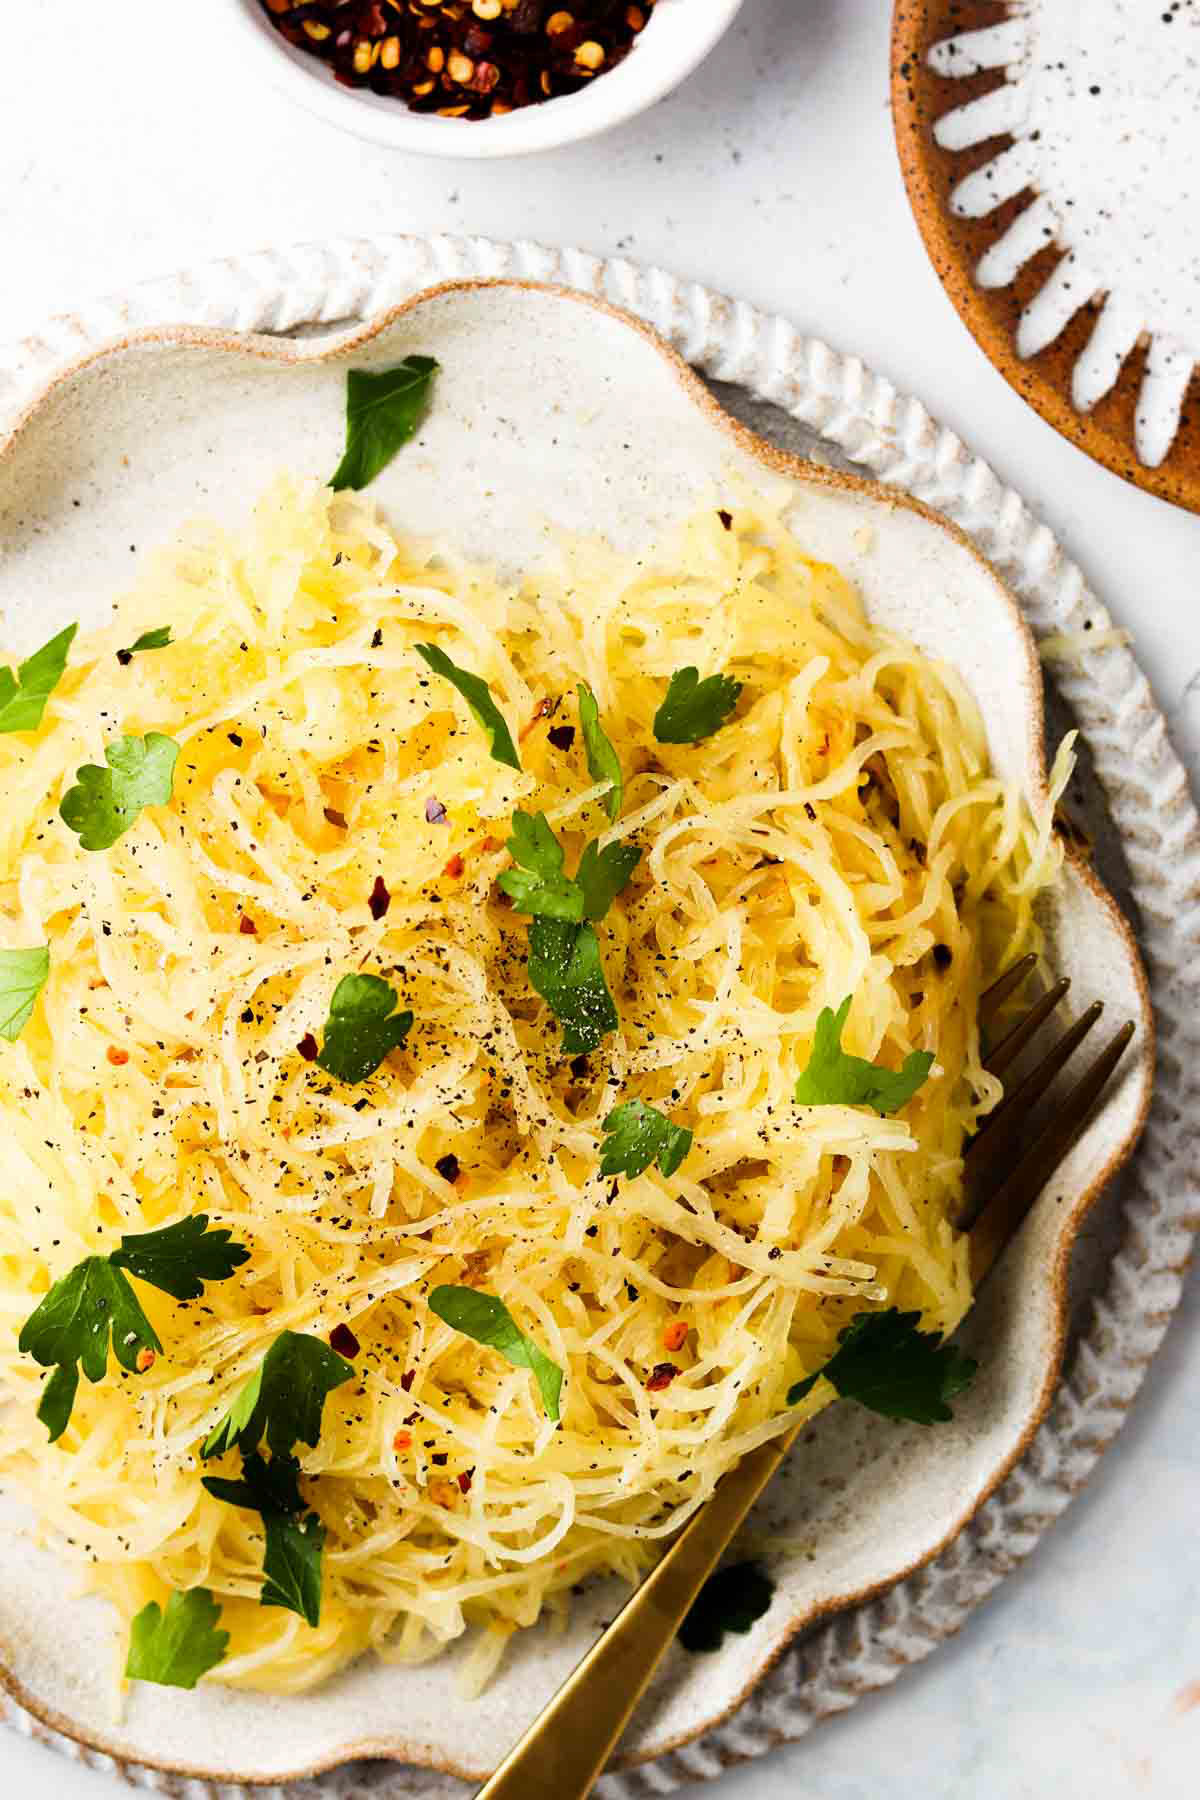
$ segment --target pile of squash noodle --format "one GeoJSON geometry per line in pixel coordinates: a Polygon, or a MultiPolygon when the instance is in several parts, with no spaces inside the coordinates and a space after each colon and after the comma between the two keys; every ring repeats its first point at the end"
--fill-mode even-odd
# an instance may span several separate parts
{"type": "MultiPolygon", "coordinates": [[[[446,546],[398,538],[364,499],[283,477],[237,536],[199,527],[150,559],[106,629],[79,639],[39,732],[0,737],[0,944],[48,943],[52,969],[34,1019],[0,1057],[0,1483],[27,1499],[47,1540],[128,1620],[173,1588],[210,1587],[232,1643],[214,1678],[280,1692],[308,1689],[364,1651],[414,1663],[470,1632],[466,1680],[484,1681],[515,1631],[567,1608],[571,1588],[599,1573],[635,1581],[738,1457],[790,1424],[788,1387],[823,1364],[855,1312],[888,1305],[919,1311],[928,1331],[952,1331],[971,1301],[965,1241],[953,1228],[965,1140],[1000,1092],[981,1064],[978,995],[1005,965],[1040,942],[1033,906],[1061,863],[1050,819],[1069,756],[1036,809],[990,772],[981,718],[956,673],[871,623],[839,572],[809,558],[768,501],[704,511],[635,557],[597,541],[553,540],[541,567],[516,578],[465,562],[446,546]],[[328,1396],[319,1443],[300,1458],[327,1535],[321,1623],[261,1605],[260,1519],[204,1492],[199,1447],[281,1329],[327,1337],[343,1324],[357,1340],[356,1379],[328,1396]],[[49,1286],[87,1254],[200,1211],[249,1248],[250,1261],[190,1304],[138,1289],[165,1350],[149,1371],[82,1382],[69,1430],[55,1444],[34,1416],[46,1371],[16,1349],[20,1325],[49,1286]],[[642,861],[597,931],[620,1026],[585,1058],[570,1058],[526,971],[527,924],[497,887],[515,808],[544,812],[573,864],[588,836],[637,844],[642,861]],[[56,812],[64,790],[118,732],[166,732],[182,746],[170,805],[152,807],[104,854],[86,853],[56,812]],[[323,1027],[334,985],[349,971],[385,976],[416,1020],[407,1042],[361,1087],[330,1081],[296,1046],[323,1027]],[[899,1115],[792,1100],[821,1009],[852,998],[844,1047],[894,1069],[914,1049],[935,1054],[931,1076],[899,1115]],[[561,1424],[546,1418],[532,1374],[443,1324],[426,1303],[438,1283],[495,1294],[565,1373],[561,1424]],[[603,1117],[637,1095],[695,1133],[679,1171],[608,1180],[598,1174],[603,1117]],[[744,685],[735,717],[698,744],[657,743],[651,724],[673,670],[726,671],[744,685]],[[500,765],[462,699],[413,652],[428,640],[486,679],[520,746],[521,773],[500,765]],[[626,777],[623,811],[612,824],[576,733],[576,682],[590,682],[626,777]],[[175,641],[120,665],[116,648],[169,621],[175,641]],[[680,1320],[687,1332],[665,1391],[647,1382],[680,1320]],[[376,918],[368,900],[381,879],[391,904],[376,918]]],[[[834,1397],[819,1383],[799,1415],[834,1397]]]]}

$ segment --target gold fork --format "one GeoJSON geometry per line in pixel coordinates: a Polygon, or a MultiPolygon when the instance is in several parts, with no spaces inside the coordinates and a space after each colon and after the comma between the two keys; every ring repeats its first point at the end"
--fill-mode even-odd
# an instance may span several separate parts
{"type": "MultiPolygon", "coordinates": [[[[799,1434],[799,1424],[748,1454],[728,1473],[482,1789],[475,1800],[584,1800],[601,1773],[657,1666],[734,1535],[799,1434]]],[[[1134,1034],[1133,1022],[1125,1023],[1057,1107],[1054,1117],[1024,1150],[1021,1145],[1038,1101],[1100,1017],[1103,1005],[1097,1001],[1073,1025],[991,1115],[965,1155],[966,1201],[959,1228],[969,1231],[970,1267],[975,1288],[985,1278],[1080,1132],[1134,1034]]],[[[1068,991],[1069,979],[1053,985],[990,1051],[983,1066],[998,1076],[1011,1066],[1068,991]]],[[[1020,988],[1036,965],[1029,955],[1012,966],[981,998],[981,1020],[985,1025],[1020,988]]]]}

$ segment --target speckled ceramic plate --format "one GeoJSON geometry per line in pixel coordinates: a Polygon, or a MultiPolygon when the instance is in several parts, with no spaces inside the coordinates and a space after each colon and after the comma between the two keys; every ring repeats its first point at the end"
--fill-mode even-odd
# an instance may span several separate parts
{"type": "MultiPolygon", "coordinates": [[[[637,324],[568,294],[520,286],[454,287],[332,343],[306,345],[162,332],[94,357],[53,385],[0,456],[0,596],[16,619],[102,604],[122,577],[129,549],[184,512],[240,509],[275,461],[295,461],[298,443],[322,470],[336,444],[344,362],[385,362],[410,349],[433,350],[446,367],[437,408],[379,497],[395,517],[519,559],[537,553],[537,508],[558,520],[637,538],[736,472],[791,483],[797,531],[856,575],[873,610],[957,662],[985,704],[996,760],[1036,794],[1043,777],[1036,669],[1014,599],[961,533],[903,496],[816,471],[739,432],[682,364],[637,324]],[[447,502],[447,466],[472,507],[447,502]]],[[[765,1620],[727,1656],[670,1662],[625,1745],[628,1769],[604,1777],[601,1796],[661,1793],[798,1731],[926,1652],[1053,1516],[1109,1436],[1174,1297],[1190,1224],[1191,1185],[1181,1177],[1177,1202],[1129,1200],[1143,1272],[1129,1292],[1129,1263],[1104,1341],[1090,1344],[1085,1390],[1033,1438],[1037,1494],[1020,1474],[987,1502],[971,1530],[953,1537],[1029,1444],[1051,1394],[1063,1337],[1066,1260],[1089,1195],[1130,1145],[1147,1099],[1150,1044],[1138,964],[1109,904],[1082,870],[1073,867],[1050,921],[1056,959],[1091,993],[1141,1020],[1141,1049],[1107,1111],[1074,1154],[970,1323],[988,1368],[952,1430],[909,1433],[847,1410],[826,1414],[769,1501],[765,1517],[805,1540],[809,1554],[779,1568],[780,1596],[765,1620]],[[782,1656],[801,1625],[872,1594],[939,1551],[929,1570],[782,1656]]],[[[14,398],[54,361],[138,318],[185,313],[278,331],[368,313],[440,274],[545,274],[625,300],[711,375],[776,401],[855,459],[955,513],[1000,560],[1044,629],[1107,623],[1075,572],[1012,496],[911,402],[782,325],[656,274],[523,248],[396,239],[219,267],[198,280],[57,326],[0,362],[14,398]]],[[[582,1647],[611,1599],[596,1596],[564,1645],[532,1632],[490,1695],[468,1708],[454,1697],[453,1659],[411,1675],[363,1664],[319,1697],[274,1701],[204,1687],[192,1695],[139,1694],[124,1721],[108,1719],[88,1661],[109,1628],[102,1609],[72,1601],[57,1573],[10,1532],[0,1537],[0,1617],[14,1721],[95,1747],[78,1753],[139,1776],[150,1764],[196,1774],[145,1776],[166,1792],[233,1792],[243,1779],[275,1781],[368,1753],[480,1773],[518,1730],[582,1647]]],[[[1195,926],[1196,816],[1144,684],[1125,650],[1108,648],[1066,681],[1127,842],[1147,943],[1183,973],[1158,991],[1172,1050],[1164,1073],[1170,1116],[1151,1118],[1145,1157],[1179,1154],[1170,1128],[1187,1101],[1179,1035],[1194,1030],[1195,1002],[1176,935],[1195,926]]],[[[320,1791],[450,1796],[461,1784],[412,1770],[331,1772],[320,1791]]]]}
{"type": "Polygon", "coordinates": [[[1007,380],[1063,434],[1118,474],[1178,504],[1200,511],[1200,172],[1195,153],[1200,97],[1200,0],[903,0],[896,0],[893,30],[893,104],[900,157],[914,212],[935,267],[966,324],[1007,380]]]}

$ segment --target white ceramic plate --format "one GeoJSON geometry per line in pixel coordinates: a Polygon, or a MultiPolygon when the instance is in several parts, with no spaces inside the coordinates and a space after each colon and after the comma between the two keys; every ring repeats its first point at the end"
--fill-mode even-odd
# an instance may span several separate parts
{"type": "MultiPolygon", "coordinates": [[[[436,402],[418,436],[373,489],[399,526],[445,533],[468,551],[519,564],[537,558],[548,520],[634,542],[728,487],[730,479],[791,484],[794,528],[812,550],[853,575],[874,615],[957,665],[983,705],[995,764],[1037,800],[1045,790],[1039,680],[1033,646],[1013,598],[960,532],[905,497],[786,459],[732,424],[682,362],[640,324],[565,291],[520,284],[461,284],[435,290],[329,346],[184,332],[152,332],[90,358],[54,382],[0,450],[0,604],[20,645],[69,617],[94,617],[128,576],[131,544],[150,545],[188,514],[237,518],[280,463],[324,474],[338,458],[345,366],[382,367],[410,352],[434,353],[443,365],[436,402]]],[[[1106,1107],[1062,1168],[968,1324],[967,1339],[981,1354],[984,1372],[949,1428],[893,1427],[850,1407],[824,1414],[769,1496],[764,1515],[805,1541],[809,1554],[779,1563],[777,1600],[753,1632],[710,1659],[673,1655],[631,1729],[626,1752],[644,1759],[698,1735],[726,1714],[806,1622],[880,1589],[937,1552],[1003,1478],[1035,1430],[1052,1392],[1063,1338],[1066,1260],[1089,1198],[1131,1147],[1148,1103],[1153,1045],[1145,989],[1132,941],[1111,904],[1083,869],[1072,866],[1048,914],[1054,961],[1082,993],[1139,1022],[1138,1045],[1106,1107]]],[[[455,1695],[455,1656],[410,1673],[363,1661],[320,1693],[293,1701],[205,1687],[189,1694],[139,1685],[122,1721],[106,1710],[111,1624],[103,1604],[77,1601],[53,1556],[34,1554],[13,1528],[0,1531],[0,1631],[12,1690],[25,1707],[61,1731],[123,1759],[225,1780],[279,1781],[371,1753],[479,1776],[491,1766],[583,1650],[616,1597],[600,1590],[581,1605],[566,1640],[529,1632],[484,1699],[466,1707],[455,1695]]]]}

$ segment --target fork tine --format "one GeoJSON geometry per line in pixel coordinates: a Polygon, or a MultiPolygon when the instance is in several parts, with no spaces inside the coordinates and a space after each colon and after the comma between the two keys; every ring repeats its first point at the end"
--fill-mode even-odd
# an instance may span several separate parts
{"type": "Polygon", "coordinates": [[[1009,996],[1021,986],[1036,965],[1037,959],[1034,954],[1028,954],[1021,958],[991,984],[980,996],[979,1009],[981,1018],[997,1010],[1009,996]]]}
{"type": "MultiPolygon", "coordinates": [[[[1097,1000],[1056,1042],[1042,1060],[1013,1091],[1007,1094],[998,1108],[981,1121],[976,1137],[966,1152],[965,1163],[975,1181],[1009,1151],[1027,1127],[1030,1114],[1039,1096],[1047,1092],[1053,1080],[1101,1017],[1104,1003],[1097,1000]]],[[[968,1229],[975,1216],[976,1208],[960,1223],[960,1229],[968,1229]]]]}
{"type": "Polygon", "coordinates": [[[983,1064],[990,1073],[999,1074],[1010,1065],[1070,989],[1070,977],[1064,977],[1035,1002],[1029,1011],[997,1045],[991,1049],[983,1064]]]}
{"type": "Polygon", "coordinates": [[[1003,1248],[1013,1237],[1041,1191],[1070,1148],[1133,1037],[1136,1028],[1132,1022],[1125,1023],[1067,1097],[1059,1113],[1043,1131],[1014,1170],[987,1201],[970,1233],[969,1249],[972,1284],[977,1286],[992,1268],[1003,1248]]]}

